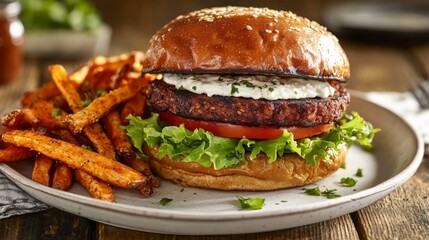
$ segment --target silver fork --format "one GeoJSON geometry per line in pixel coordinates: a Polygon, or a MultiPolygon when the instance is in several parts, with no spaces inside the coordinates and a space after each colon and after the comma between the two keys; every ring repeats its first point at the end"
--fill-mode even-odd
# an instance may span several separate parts
{"type": "MultiPolygon", "coordinates": [[[[427,80],[421,80],[417,85],[417,86],[412,89],[411,92],[414,97],[418,102],[422,110],[429,109],[429,81],[427,80]]],[[[429,144],[427,143],[425,143],[424,155],[427,156],[429,156],[429,144]]]]}
{"type": "Polygon", "coordinates": [[[420,105],[421,109],[429,109],[429,81],[424,79],[417,83],[417,86],[413,87],[411,90],[411,92],[420,105]]]}

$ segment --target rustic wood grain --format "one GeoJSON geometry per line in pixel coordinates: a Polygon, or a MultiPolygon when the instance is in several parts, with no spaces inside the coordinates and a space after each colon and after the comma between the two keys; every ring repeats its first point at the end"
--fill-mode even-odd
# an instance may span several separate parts
{"type": "Polygon", "coordinates": [[[350,80],[348,83],[348,88],[363,91],[398,91],[402,92],[410,90],[410,83],[408,79],[416,77],[414,68],[405,56],[403,50],[390,46],[364,45],[343,40],[344,41],[340,41],[349,59],[351,68],[351,75],[350,80]]]}
{"type": "Polygon", "coordinates": [[[24,92],[34,90],[38,86],[38,82],[40,71],[36,61],[29,60],[25,64],[22,70],[21,76],[14,82],[8,85],[0,85],[0,113],[14,104],[18,102],[17,101],[24,92]]]}
{"type": "Polygon", "coordinates": [[[429,158],[426,157],[415,175],[401,187],[397,189],[379,201],[359,211],[353,215],[361,238],[362,239],[429,239],[429,158]]]}
{"type": "Polygon", "coordinates": [[[5,239],[9,240],[18,239],[34,240],[53,239],[77,239],[79,240],[92,239],[92,231],[94,223],[87,219],[53,208],[42,212],[27,214],[23,216],[16,216],[1,220],[0,221],[0,239],[5,239]]]}
{"type": "Polygon", "coordinates": [[[338,218],[322,222],[301,227],[277,231],[262,233],[251,234],[233,235],[205,236],[183,236],[169,235],[150,233],[128,230],[102,224],[97,224],[97,234],[96,238],[99,240],[120,239],[125,239],[166,240],[215,240],[220,239],[224,240],[233,239],[241,240],[252,239],[314,239],[328,240],[335,239],[350,239],[348,240],[359,239],[351,217],[349,215],[345,215],[338,218]]]}

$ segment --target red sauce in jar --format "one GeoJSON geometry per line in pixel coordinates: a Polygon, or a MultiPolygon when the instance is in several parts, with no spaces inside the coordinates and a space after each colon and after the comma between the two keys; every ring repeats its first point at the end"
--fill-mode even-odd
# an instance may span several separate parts
{"type": "Polygon", "coordinates": [[[21,70],[23,54],[24,28],[18,17],[21,10],[19,2],[7,0],[0,0],[0,84],[5,84],[17,79],[19,77],[21,70]]]}

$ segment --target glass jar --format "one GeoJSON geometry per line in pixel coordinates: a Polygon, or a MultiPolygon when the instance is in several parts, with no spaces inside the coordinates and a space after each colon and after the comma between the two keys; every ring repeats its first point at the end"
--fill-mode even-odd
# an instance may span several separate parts
{"type": "Polygon", "coordinates": [[[21,71],[23,54],[24,32],[24,28],[22,23],[19,19],[19,15],[21,11],[21,7],[18,1],[8,0],[0,0],[0,84],[3,84],[11,82],[19,77],[21,71]]]}

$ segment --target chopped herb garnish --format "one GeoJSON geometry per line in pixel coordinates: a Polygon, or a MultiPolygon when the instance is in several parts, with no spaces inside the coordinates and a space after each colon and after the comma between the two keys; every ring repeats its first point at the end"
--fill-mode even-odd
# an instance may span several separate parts
{"type": "Polygon", "coordinates": [[[84,144],[82,144],[81,147],[82,148],[93,151],[92,147],[84,144]]]}
{"type": "Polygon", "coordinates": [[[184,191],[184,188],[183,188],[179,191],[182,192],[184,191]]]}
{"type": "Polygon", "coordinates": [[[220,78],[219,76],[218,81],[223,82],[224,80],[221,76],[220,78]]]}
{"type": "Polygon", "coordinates": [[[242,80],[240,83],[244,84],[246,87],[253,88],[255,87],[255,85],[247,80],[242,80]]]}
{"type": "Polygon", "coordinates": [[[326,189],[325,191],[321,191],[318,186],[314,188],[305,189],[307,188],[305,188],[303,189],[306,194],[314,196],[324,196],[329,199],[338,197],[342,196],[336,193],[337,189],[326,189]]]}
{"type": "Polygon", "coordinates": [[[281,200],[282,204],[283,203],[289,202],[286,200],[281,200]]]}
{"type": "Polygon", "coordinates": [[[86,98],[86,99],[80,102],[79,105],[79,106],[84,107],[86,107],[90,105],[91,101],[91,99],[90,98],[86,98]]]}
{"type": "Polygon", "coordinates": [[[55,109],[57,110],[53,110],[51,114],[52,117],[57,117],[61,115],[62,111],[61,109],[55,109]]]}
{"type": "Polygon", "coordinates": [[[337,189],[327,189],[321,193],[324,196],[329,199],[340,197],[342,196],[336,193],[337,189]]]}
{"type": "Polygon", "coordinates": [[[179,88],[179,90],[186,90],[184,86],[182,84],[179,88]]]}
{"type": "Polygon", "coordinates": [[[235,84],[232,84],[231,87],[231,95],[233,95],[235,93],[239,93],[239,92],[238,88],[233,85],[235,84]]]}
{"type": "Polygon", "coordinates": [[[316,188],[307,188],[309,189],[305,188],[303,189],[306,194],[314,196],[319,196],[321,195],[321,191],[320,191],[319,187],[314,187],[316,188]]]}
{"type": "Polygon", "coordinates": [[[356,174],[354,174],[358,177],[363,177],[363,172],[361,168],[358,168],[356,174]]]}
{"type": "Polygon", "coordinates": [[[356,185],[357,182],[358,181],[352,178],[348,177],[346,178],[341,178],[340,183],[344,186],[348,187],[352,187],[356,185]]]}
{"type": "Polygon", "coordinates": [[[97,98],[103,96],[107,94],[108,93],[104,90],[97,90],[96,95],[97,98]]]}
{"type": "Polygon", "coordinates": [[[84,82],[83,85],[84,90],[87,90],[89,88],[90,84],[89,82],[84,82]]]}
{"type": "Polygon", "coordinates": [[[257,198],[244,198],[240,196],[236,196],[240,203],[241,209],[244,210],[255,210],[262,209],[262,208],[265,204],[265,199],[256,197],[257,198]]]}
{"type": "Polygon", "coordinates": [[[195,91],[197,88],[198,87],[194,86],[191,88],[195,91]]]}
{"type": "Polygon", "coordinates": [[[167,198],[163,198],[158,202],[162,205],[165,206],[174,199],[167,198]]]}
{"type": "Polygon", "coordinates": [[[271,92],[275,91],[274,90],[274,88],[270,87],[267,89],[271,92]]]}

